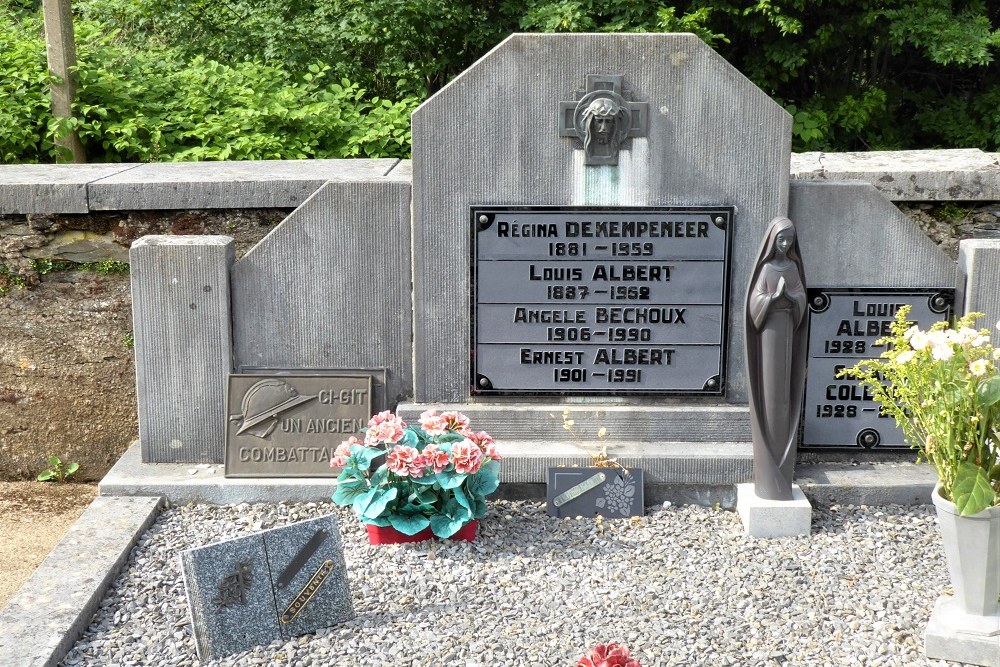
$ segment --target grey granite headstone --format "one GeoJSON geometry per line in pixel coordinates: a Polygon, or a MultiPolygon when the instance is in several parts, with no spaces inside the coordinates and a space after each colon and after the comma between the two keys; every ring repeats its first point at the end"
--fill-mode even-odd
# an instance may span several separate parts
{"type": "MultiPolygon", "coordinates": [[[[470,207],[475,205],[624,206],[736,206],[731,284],[746,284],[757,240],[772,217],[786,214],[791,132],[791,116],[699,39],[689,34],[520,34],[512,36],[413,112],[414,272],[415,401],[428,403],[468,401],[470,321],[461,315],[470,311],[470,207]],[[620,78],[624,99],[648,110],[648,127],[621,143],[616,164],[587,165],[581,140],[560,132],[560,111],[585,94],[595,75],[620,78]]],[[[735,328],[730,338],[728,402],[744,402],[742,334],[735,328]]],[[[730,308],[739,311],[739,299],[733,299],[730,308]]]]}
{"type": "Polygon", "coordinates": [[[959,273],[959,288],[962,292],[960,304],[956,304],[962,313],[973,312],[984,312],[984,319],[979,322],[979,326],[990,329],[993,334],[993,341],[1000,341],[1000,332],[996,327],[1000,318],[1000,240],[991,239],[960,240],[958,269],[959,273]]]}
{"type": "Polygon", "coordinates": [[[866,287],[933,288],[954,285],[955,263],[911,220],[870,184],[855,182],[822,182],[796,181],[791,184],[789,215],[797,227],[809,287],[866,287]]]}
{"type": "Polygon", "coordinates": [[[280,638],[287,639],[351,619],[354,615],[339,529],[335,516],[331,515],[249,536],[181,552],[180,556],[198,658],[210,660],[271,642],[280,638]]]}
{"type": "Polygon", "coordinates": [[[133,243],[130,254],[139,431],[143,462],[181,462],[222,463],[224,453],[226,376],[232,369],[229,271],[234,259],[234,241],[225,236],[146,236],[133,243]]]}
{"type": "Polygon", "coordinates": [[[234,265],[232,272],[233,342],[236,366],[275,368],[386,368],[386,399],[392,405],[412,393],[411,322],[412,318],[409,220],[410,188],[404,181],[388,178],[384,180],[328,182],[234,265]]]}

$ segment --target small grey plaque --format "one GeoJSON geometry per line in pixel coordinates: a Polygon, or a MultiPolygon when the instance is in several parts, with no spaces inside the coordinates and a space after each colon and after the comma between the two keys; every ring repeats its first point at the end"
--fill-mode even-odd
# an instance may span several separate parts
{"type": "Polygon", "coordinates": [[[474,338],[472,388],[474,394],[560,393],[617,394],[626,393],[723,394],[724,382],[731,227],[735,211],[729,207],[582,208],[578,207],[472,207],[475,244],[472,272],[474,338]]]}
{"type": "Polygon", "coordinates": [[[339,528],[335,517],[331,515],[249,536],[181,552],[180,557],[198,657],[202,660],[219,658],[282,638],[287,639],[348,620],[354,616],[339,528]]]}
{"type": "Polygon", "coordinates": [[[894,289],[860,288],[848,289],[818,288],[809,290],[810,318],[808,370],[804,402],[802,449],[909,449],[902,432],[891,417],[881,416],[878,404],[856,380],[836,377],[838,372],[864,359],[879,357],[885,348],[876,344],[877,339],[891,334],[891,325],[900,306],[911,305],[908,319],[923,328],[928,328],[936,321],[951,319],[954,289],[894,289]]]}
{"type": "Polygon", "coordinates": [[[256,375],[229,375],[227,402],[229,418],[226,434],[226,477],[335,477],[339,472],[330,468],[329,462],[338,444],[365,427],[372,413],[372,379],[370,375],[299,375],[283,374],[270,376],[256,375]]]}
{"type": "Polygon", "coordinates": [[[622,518],[644,515],[643,469],[630,469],[626,471],[616,467],[553,467],[548,469],[547,498],[547,513],[556,517],[591,516],[598,515],[610,518],[622,518]]]}

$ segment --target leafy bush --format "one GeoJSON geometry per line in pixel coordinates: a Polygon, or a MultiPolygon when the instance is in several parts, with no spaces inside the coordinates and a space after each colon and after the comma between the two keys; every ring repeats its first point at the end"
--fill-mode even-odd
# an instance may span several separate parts
{"type": "MultiPolygon", "coordinates": [[[[67,122],[81,138],[92,161],[159,161],[373,157],[406,157],[410,151],[409,113],[420,101],[413,97],[396,102],[366,97],[365,90],[347,80],[332,80],[329,66],[313,62],[299,74],[255,61],[219,62],[199,56],[188,61],[179,49],[160,46],[137,51],[122,45],[118,34],[93,21],[76,21],[79,90],[75,107],[78,117],[67,122]]],[[[50,161],[54,156],[48,96],[44,44],[37,15],[1,14],[0,47],[0,71],[17,83],[13,95],[0,98],[0,156],[3,162],[50,161]]]]}
{"type": "MultiPolygon", "coordinates": [[[[75,123],[92,161],[405,156],[409,150],[409,112],[513,31],[694,32],[793,114],[793,147],[797,150],[850,150],[950,147],[1000,148],[1000,70],[993,62],[1000,40],[1000,3],[979,0],[684,0],[667,4],[654,0],[504,0],[419,2],[396,0],[76,0],[80,89],[78,104],[82,117],[75,123]]],[[[12,83],[0,98],[0,162],[49,161],[54,156],[40,10],[35,0],[8,0],[0,9],[0,81],[12,83]]]]}
{"type": "Polygon", "coordinates": [[[3,92],[0,96],[0,163],[45,161],[52,153],[53,146],[52,137],[48,131],[48,121],[51,111],[48,89],[49,84],[44,41],[41,35],[41,16],[13,12],[13,6],[0,7],[0,79],[3,83],[3,92]]]}

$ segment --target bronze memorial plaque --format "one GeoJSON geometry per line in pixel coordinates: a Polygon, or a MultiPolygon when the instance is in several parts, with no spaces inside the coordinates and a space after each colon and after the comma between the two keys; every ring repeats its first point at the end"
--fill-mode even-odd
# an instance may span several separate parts
{"type": "Polygon", "coordinates": [[[908,449],[902,432],[891,417],[880,415],[879,405],[855,379],[835,377],[840,371],[868,358],[878,358],[886,348],[875,343],[879,338],[889,335],[898,310],[904,305],[912,306],[907,319],[925,329],[940,320],[951,320],[955,289],[827,288],[809,288],[809,324],[808,364],[803,411],[801,450],[859,449],[908,449]]]}
{"type": "Polygon", "coordinates": [[[481,395],[510,394],[720,394],[724,393],[729,292],[729,261],[734,213],[733,207],[476,207],[470,211],[474,240],[472,270],[472,393],[481,395]]]}
{"type": "Polygon", "coordinates": [[[340,442],[360,432],[367,424],[372,413],[372,376],[368,374],[349,375],[342,372],[326,375],[302,372],[303,374],[233,374],[229,376],[227,398],[228,420],[226,432],[225,477],[336,477],[340,471],[330,467],[329,461],[340,442]]]}

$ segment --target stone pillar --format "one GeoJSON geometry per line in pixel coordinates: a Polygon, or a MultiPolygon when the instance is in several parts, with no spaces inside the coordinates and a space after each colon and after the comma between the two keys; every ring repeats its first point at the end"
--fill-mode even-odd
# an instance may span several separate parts
{"type": "Polygon", "coordinates": [[[994,341],[1000,340],[1000,334],[995,327],[1000,317],[1000,239],[968,239],[960,241],[959,250],[956,310],[961,309],[961,313],[982,312],[985,316],[978,326],[990,329],[994,336],[994,341]]]}
{"type": "Polygon", "coordinates": [[[135,241],[130,251],[137,396],[142,462],[223,463],[226,418],[225,397],[227,376],[232,370],[231,314],[229,273],[235,257],[234,240],[224,236],[147,236],[135,241]]]}

